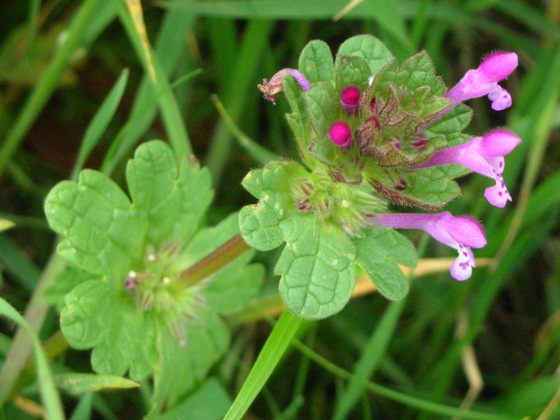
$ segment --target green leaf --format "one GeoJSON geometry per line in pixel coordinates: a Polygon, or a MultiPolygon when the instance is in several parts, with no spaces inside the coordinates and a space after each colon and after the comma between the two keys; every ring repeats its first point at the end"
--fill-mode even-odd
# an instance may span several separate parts
{"type": "Polygon", "coordinates": [[[338,101],[332,101],[336,96],[336,90],[332,82],[329,81],[325,82],[319,82],[315,84],[306,92],[306,96],[311,124],[316,135],[319,140],[326,139],[328,135],[331,126],[339,117],[342,111],[338,101]]]}
{"type": "Polygon", "coordinates": [[[204,378],[211,367],[229,347],[229,332],[223,321],[214,313],[209,311],[202,311],[197,314],[197,320],[186,324],[184,328],[185,344],[181,344],[177,338],[166,328],[158,327],[157,344],[159,360],[155,367],[155,387],[153,397],[153,406],[152,413],[158,412],[165,401],[171,408],[184,398],[187,392],[204,378]]]}
{"type": "Polygon", "coordinates": [[[355,285],[356,272],[354,262],[356,251],[352,242],[342,229],[332,226],[328,228],[317,223],[313,215],[290,218],[281,224],[281,228],[286,238],[287,244],[275,268],[275,273],[282,276],[279,287],[280,293],[288,309],[293,313],[305,319],[321,319],[337,313],[344,307],[350,298],[355,285]]]}
{"type": "Polygon", "coordinates": [[[363,58],[368,63],[371,73],[375,75],[381,68],[393,58],[392,54],[386,46],[378,39],[370,35],[359,35],[348,39],[340,45],[337,55],[357,56],[363,58]]]}
{"type": "Polygon", "coordinates": [[[308,43],[304,48],[300,56],[298,66],[301,73],[305,75],[308,80],[312,84],[319,81],[332,81],[334,78],[334,69],[332,53],[329,47],[324,41],[315,40],[308,43]]]}
{"type": "Polygon", "coordinates": [[[366,169],[366,177],[374,188],[383,196],[394,203],[402,205],[412,205],[421,207],[430,210],[438,210],[460,194],[460,188],[454,181],[450,180],[447,174],[449,170],[454,171],[454,169],[435,167],[431,168],[417,169],[412,171],[402,170],[398,168],[385,168],[381,169],[370,165],[366,169]],[[403,184],[406,188],[402,189],[403,184]]]}
{"type": "Polygon", "coordinates": [[[417,256],[415,247],[408,238],[393,229],[380,227],[371,227],[363,230],[363,236],[354,240],[354,243],[359,253],[368,255],[369,260],[376,263],[382,263],[388,258],[409,267],[415,267],[417,263],[417,256]]]}
{"type": "Polygon", "coordinates": [[[126,299],[124,295],[115,295],[110,292],[106,284],[101,281],[90,281],[80,285],[72,290],[65,298],[66,305],[61,314],[61,328],[70,345],[75,348],[80,349],[94,348],[92,355],[92,364],[95,370],[100,373],[122,375],[129,369],[132,378],[139,380],[148,375],[156,359],[156,354],[154,341],[155,335],[154,320],[150,312],[140,311],[131,299],[126,299]]]}
{"type": "Polygon", "coordinates": [[[211,182],[208,170],[200,168],[193,157],[187,162],[182,162],[182,167],[180,173],[177,167],[177,163],[171,150],[166,144],[160,141],[151,141],[142,145],[137,149],[133,160],[128,163],[126,174],[131,196],[136,208],[147,213],[149,227],[147,232],[146,243],[152,245],[157,248],[173,239],[177,239],[183,243],[187,242],[195,231],[212,198],[211,182]]]}
{"type": "Polygon", "coordinates": [[[214,378],[210,378],[203,383],[193,394],[162,415],[158,416],[158,420],[193,419],[201,419],[210,420],[223,418],[231,404],[231,399],[222,385],[214,378]]]}
{"type": "Polygon", "coordinates": [[[383,296],[390,300],[397,301],[403,299],[407,294],[409,290],[409,283],[407,278],[402,272],[395,262],[399,262],[411,267],[415,266],[417,262],[416,252],[414,247],[407,238],[392,229],[382,228],[371,228],[364,231],[364,236],[353,241],[357,250],[357,256],[356,260],[357,264],[361,266],[383,296]]]}
{"type": "Polygon", "coordinates": [[[342,91],[343,88],[350,85],[354,85],[361,89],[359,91],[364,91],[369,85],[369,79],[372,75],[371,71],[366,61],[360,57],[352,56],[338,55],[336,59],[336,84],[338,91],[342,91]]]}
{"type": "Polygon", "coordinates": [[[396,78],[392,83],[398,86],[405,87],[411,91],[415,91],[424,87],[430,87],[430,93],[434,96],[444,96],[445,85],[442,80],[437,74],[432,61],[427,52],[423,51],[407,59],[400,67],[396,78]]]}
{"type": "Polygon", "coordinates": [[[464,104],[460,104],[455,107],[446,113],[439,119],[426,129],[426,133],[432,135],[440,135],[445,136],[450,146],[455,146],[463,143],[471,139],[473,137],[461,133],[469,124],[472,118],[473,113],[471,108],[464,104]]]}
{"type": "Polygon", "coordinates": [[[138,383],[119,376],[109,375],[101,375],[81,373],[67,373],[55,375],[54,379],[57,385],[65,391],[74,395],[79,395],[88,392],[93,392],[108,389],[122,389],[135,388],[140,386],[138,383]]]}
{"type": "Polygon", "coordinates": [[[285,78],[283,82],[284,90],[285,95],[289,103],[292,113],[286,115],[287,120],[296,138],[296,140],[300,149],[300,154],[304,159],[308,159],[308,156],[302,151],[306,150],[310,142],[312,133],[311,124],[308,113],[307,104],[305,97],[305,93],[293,78],[285,78]]]}
{"type": "Polygon", "coordinates": [[[281,245],[283,241],[282,233],[279,227],[280,221],[276,212],[270,207],[265,204],[260,203],[256,205],[247,206],[241,209],[239,216],[239,222],[243,238],[250,246],[263,251],[271,250],[281,245]]]}
{"type": "Polygon", "coordinates": [[[55,186],[48,194],[45,204],[45,211],[50,227],[64,238],[58,247],[58,252],[65,258],[81,268],[96,274],[107,274],[111,277],[122,278],[132,266],[137,264],[142,252],[144,235],[147,227],[145,214],[134,209],[125,193],[111,180],[101,173],[90,170],[84,170],[80,174],[78,182],[63,181],[55,186]]]}
{"type": "Polygon", "coordinates": [[[260,200],[258,204],[244,207],[240,212],[239,219],[241,233],[245,241],[254,248],[265,251],[273,249],[281,245],[283,241],[283,235],[279,225],[281,220],[285,218],[290,210],[296,208],[291,193],[291,181],[299,176],[304,178],[309,175],[302,166],[294,162],[272,161],[263,168],[251,171],[243,180],[242,186],[260,200]]]}
{"type": "MultiPolygon", "coordinates": [[[[47,198],[46,212],[52,227],[64,237],[59,248],[64,256],[80,268],[67,271],[67,275],[53,292],[56,299],[66,292],[61,317],[61,328],[70,345],[78,349],[93,348],[91,358],[93,368],[98,374],[123,375],[128,372],[131,378],[139,381],[154,372],[156,387],[153,406],[156,411],[166,400],[169,405],[185,396],[192,387],[201,381],[211,366],[226,350],[229,343],[229,331],[219,315],[236,313],[257,294],[263,277],[261,266],[247,265],[253,253],[249,252],[195,285],[181,283],[181,273],[238,233],[237,215],[233,214],[217,226],[197,232],[212,197],[209,172],[201,168],[193,158],[186,158],[178,164],[169,146],[159,140],[140,145],[127,167],[126,176],[132,202],[121,189],[108,178],[96,171],[82,171],[78,182],[64,182],[56,186],[47,198]]],[[[277,194],[276,201],[291,200],[283,191],[290,175],[278,184],[275,177],[265,172],[255,172],[255,183],[246,178],[246,185],[256,193],[277,194]]],[[[286,165],[292,170],[305,172],[298,164],[286,165]]]]}
{"type": "Polygon", "coordinates": [[[100,276],[70,265],[67,269],[57,274],[53,283],[45,290],[44,295],[45,298],[51,305],[56,307],[61,312],[65,305],[64,300],[65,296],[73,289],[80,284],[92,280],[100,281],[103,278],[100,276]]]}
{"type": "MultiPolygon", "coordinates": [[[[105,331],[102,342],[95,346],[92,352],[91,362],[94,370],[99,373],[123,375],[128,371],[131,378],[138,381],[147,377],[152,371],[154,364],[157,360],[157,355],[155,346],[156,332],[155,327],[157,322],[154,315],[148,311],[141,311],[128,296],[113,296],[109,295],[105,298],[107,302],[103,309],[108,313],[104,327],[105,331]]],[[[93,318],[96,314],[90,314],[93,318]]]]}

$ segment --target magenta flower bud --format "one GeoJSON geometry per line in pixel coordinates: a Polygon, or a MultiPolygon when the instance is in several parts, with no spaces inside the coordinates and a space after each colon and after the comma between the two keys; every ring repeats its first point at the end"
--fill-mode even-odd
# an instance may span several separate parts
{"type": "Polygon", "coordinates": [[[458,256],[450,268],[451,275],[457,280],[466,280],[472,276],[472,268],[476,266],[474,257],[471,248],[483,248],[487,243],[486,236],[480,223],[471,217],[463,216],[453,216],[449,211],[438,214],[380,214],[370,218],[372,225],[400,229],[420,229],[425,231],[438,241],[457,250],[458,256]]]}
{"type": "Polygon", "coordinates": [[[332,142],[337,146],[343,148],[347,148],[351,145],[352,139],[352,133],[349,127],[346,123],[340,121],[334,123],[331,127],[329,131],[329,137],[332,142]]]}
{"type": "Polygon", "coordinates": [[[341,104],[346,111],[350,113],[354,112],[358,108],[361,94],[360,90],[357,86],[349,85],[344,88],[341,93],[341,104]]]}
{"type": "Polygon", "coordinates": [[[289,76],[294,77],[302,89],[305,91],[309,90],[311,86],[309,82],[302,73],[294,69],[286,68],[279,71],[272,77],[270,81],[263,79],[263,85],[257,85],[258,87],[264,94],[265,99],[271,101],[275,101],[277,94],[283,90],[283,81],[285,77],[289,76]]]}
{"type": "Polygon", "coordinates": [[[464,76],[445,96],[453,101],[454,105],[467,100],[487,95],[492,102],[492,108],[498,111],[508,108],[512,103],[510,93],[497,84],[506,78],[514,71],[518,64],[518,58],[516,54],[511,52],[496,52],[487,56],[478,68],[469,70],[464,76]]]}
{"type": "Polygon", "coordinates": [[[516,146],[520,144],[521,139],[507,130],[503,129],[496,129],[486,134],[482,137],[476,137],[467,143],[437,152],[427,160],[413,166],[412,168],[422,168],[450,164],[460,164],[475,172],[495,180],[497,185],[485,189],[485,196],[492,205],[502,208],[506,205],[507,201],[512,201],[502,176],[505,165],[504,155],[510,153],[516,146]]]}

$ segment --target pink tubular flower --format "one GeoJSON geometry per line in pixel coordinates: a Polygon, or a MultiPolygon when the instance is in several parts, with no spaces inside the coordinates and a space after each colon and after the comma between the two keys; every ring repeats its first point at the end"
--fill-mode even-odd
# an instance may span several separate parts
{"type": "Polygon", "coordinates": [[[516,54],[511,52],[495,52],[486,57],[477,69],[470,69],[464,76],[445,96],[453,101],[453,106],[466,100],[487,95],[492,102],[492,108],[497,111],[505,109],[511,106],[512,102],[511,95],[497,83],[507,78],[514,71],[518,64],[518,58],[516,54]]]}
{"type": "Polygon", "coordinates": [[[502,175],[505,165],[504,156],[512,151],[516,146],[520,144],[521,139],[505,129],[497,129],[488,133],[482,137],[475,137],[470,141],[461,145],[437,152],[431,158],[412,167],[414,168],[421,168],[449,164],[461,164],[473,171],[493,179],[496,181],[496,185],[485,190],[485,196],[489,203],[497,207],[503,208],[507,202],[512,200],[504,181],[502,175]]]}
{"type": "Polygon", "coordinates": [[[487,243],[484,231],[479,222],[472,218],[465,216],[454,216],[448,212],[444,212],[439,214],[382,214],[371,217],[370,220],[373,225],[401,229],[420,229],[425,231],[438,241],[457,250],[459,255],[450,268],[451,275],[457,280],[461,281],[470,278],[472,273],[472,268],[476,266],[474,256],[470,247],[479,248],[484,247],[487,243]]]}
{"type": "Polygon", "coordinates": [[[309,82],[302,73],[294,69],[286,68],[281,70],[274,74],[270,81],[263,79],[263,84],[258,86],[259,90],[264,93],[265,99],[271,101],[275,101],[277,94],[283,90],[283,81],[285,77],[290,76],[294,77],[302,89],[305,91],[309,90],[311,86],[309,82]]]}
{"type": "Polygon", "coordinates": [[[340,121],[334,123],[331,127],[329,131],[329,137],[333,144],[339,147],[343,148],[347,148],[351,145],[352,139],[352,133],[349,127],[346,123],[340,121]]]}

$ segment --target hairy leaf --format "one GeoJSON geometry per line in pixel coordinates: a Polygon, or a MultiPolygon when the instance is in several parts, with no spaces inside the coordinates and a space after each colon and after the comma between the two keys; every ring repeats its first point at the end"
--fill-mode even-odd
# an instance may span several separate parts
{"type": "Polygon", "coordinates": [[[338,50],[337,55],[357,56],[363,58],[368,63],[371,73],[375,74],[389,61],[394,57],[386,46],[378,39],[371,35],[359,35],[348,39],[342,43],[338,50]]]}
{"type": "Polygon", "coordinates": [[[280,293],[288,309],[295,314],[306,319],[320,319],[334,314],[343,308],[349,300],[355,285],[355,247],[344,231],[331,226],[328,230],[323,226],[317,226],[312,216],[310,217],[293,217],[282,223],[282,229],[287,240],[287,244],[275,268],[276,274],[282,275],[279,287],[280,293]]]}
{"type": "Polygon", "coordinates": [[[315,40],[308,43],[301,53],[299,60],[299,69],[306,77],[311,84],[319,81],[331,81],[334,77],[334,67],[332,54],[329,47],[324,41],[315,40]]]}

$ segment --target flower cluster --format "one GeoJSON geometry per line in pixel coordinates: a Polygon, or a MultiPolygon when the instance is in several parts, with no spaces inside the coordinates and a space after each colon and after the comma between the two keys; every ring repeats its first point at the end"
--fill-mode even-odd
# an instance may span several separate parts
{"type": "MultiPolygon", "coordinates": [[[[345,59],[353,65],[352,71],[358,72],[354,57],[337,57],[337,71],[343,74],[335,76],[334,88],[319,81],[310,82],[301,71],[285,68],[258,86],[268,100],[275,100],[278,93],[284,89],[286,79],[294,78],[308,101],[308,111],[312,134],[307,142],[298,141],[306,162],[312,161],[312,170],[330,173],[333,181],[351,184],[367,183],[373,187],[376,195],[390,203],[401,205],[414,205],[431,211],[439,209],[459,193],[448,187],[448,199],[438,202],[432,202],[420,194],[418,185],[426,179],[449,173],[438,169],[444,166],[446,171],[456,171],[458,175],[448,176],[449,180],[470,170],[495,180],[495,185],[486,189],[485,196],[490,204],[502,208],[512,199],[502,177],[505,165],[504,157],[520,143],[521,139],[506,129],[495,129],[481,136],[472,137],[459,132],[442,134],[444,123],[462,113],[470,115],[470,110],[461,102],[486,95],[492,102],[492,108],[498,112],[512,105],[511,95],[498,83],[507,78],[519,64],[517,54],[510,52],[494,52],[486,57],[478,68],[469,70],[455,86],[448,91],[435,73],[430,75],[431,61],[421,54],[410,59],[400,67],[392,60],[363,80],[346,82],[343,65],[345,59]],[[324,102],[321,115],[312,107],[333,92],[335,98],[324,102]],[[428,68],[415,78],[418,68],[428,68]],[[425,79],[424,85],[413,84],[419,79],[425,79]],[[322,128],[325,120],[328,127],[322,128]]],[[[454,216],[449,213],[380,213],[378,208],[364,213],[369,225],[399,229],[422,229],[440,242],[457,250],[459,255],[451,268],[451,275],[458,280],[468,280],[476,263],[471,248],[480,248],[486,245],[485,233],[480,223],[468,216],[454,216]]],[[[344,216],[340,220],[344,229],[344,216]]]]}

